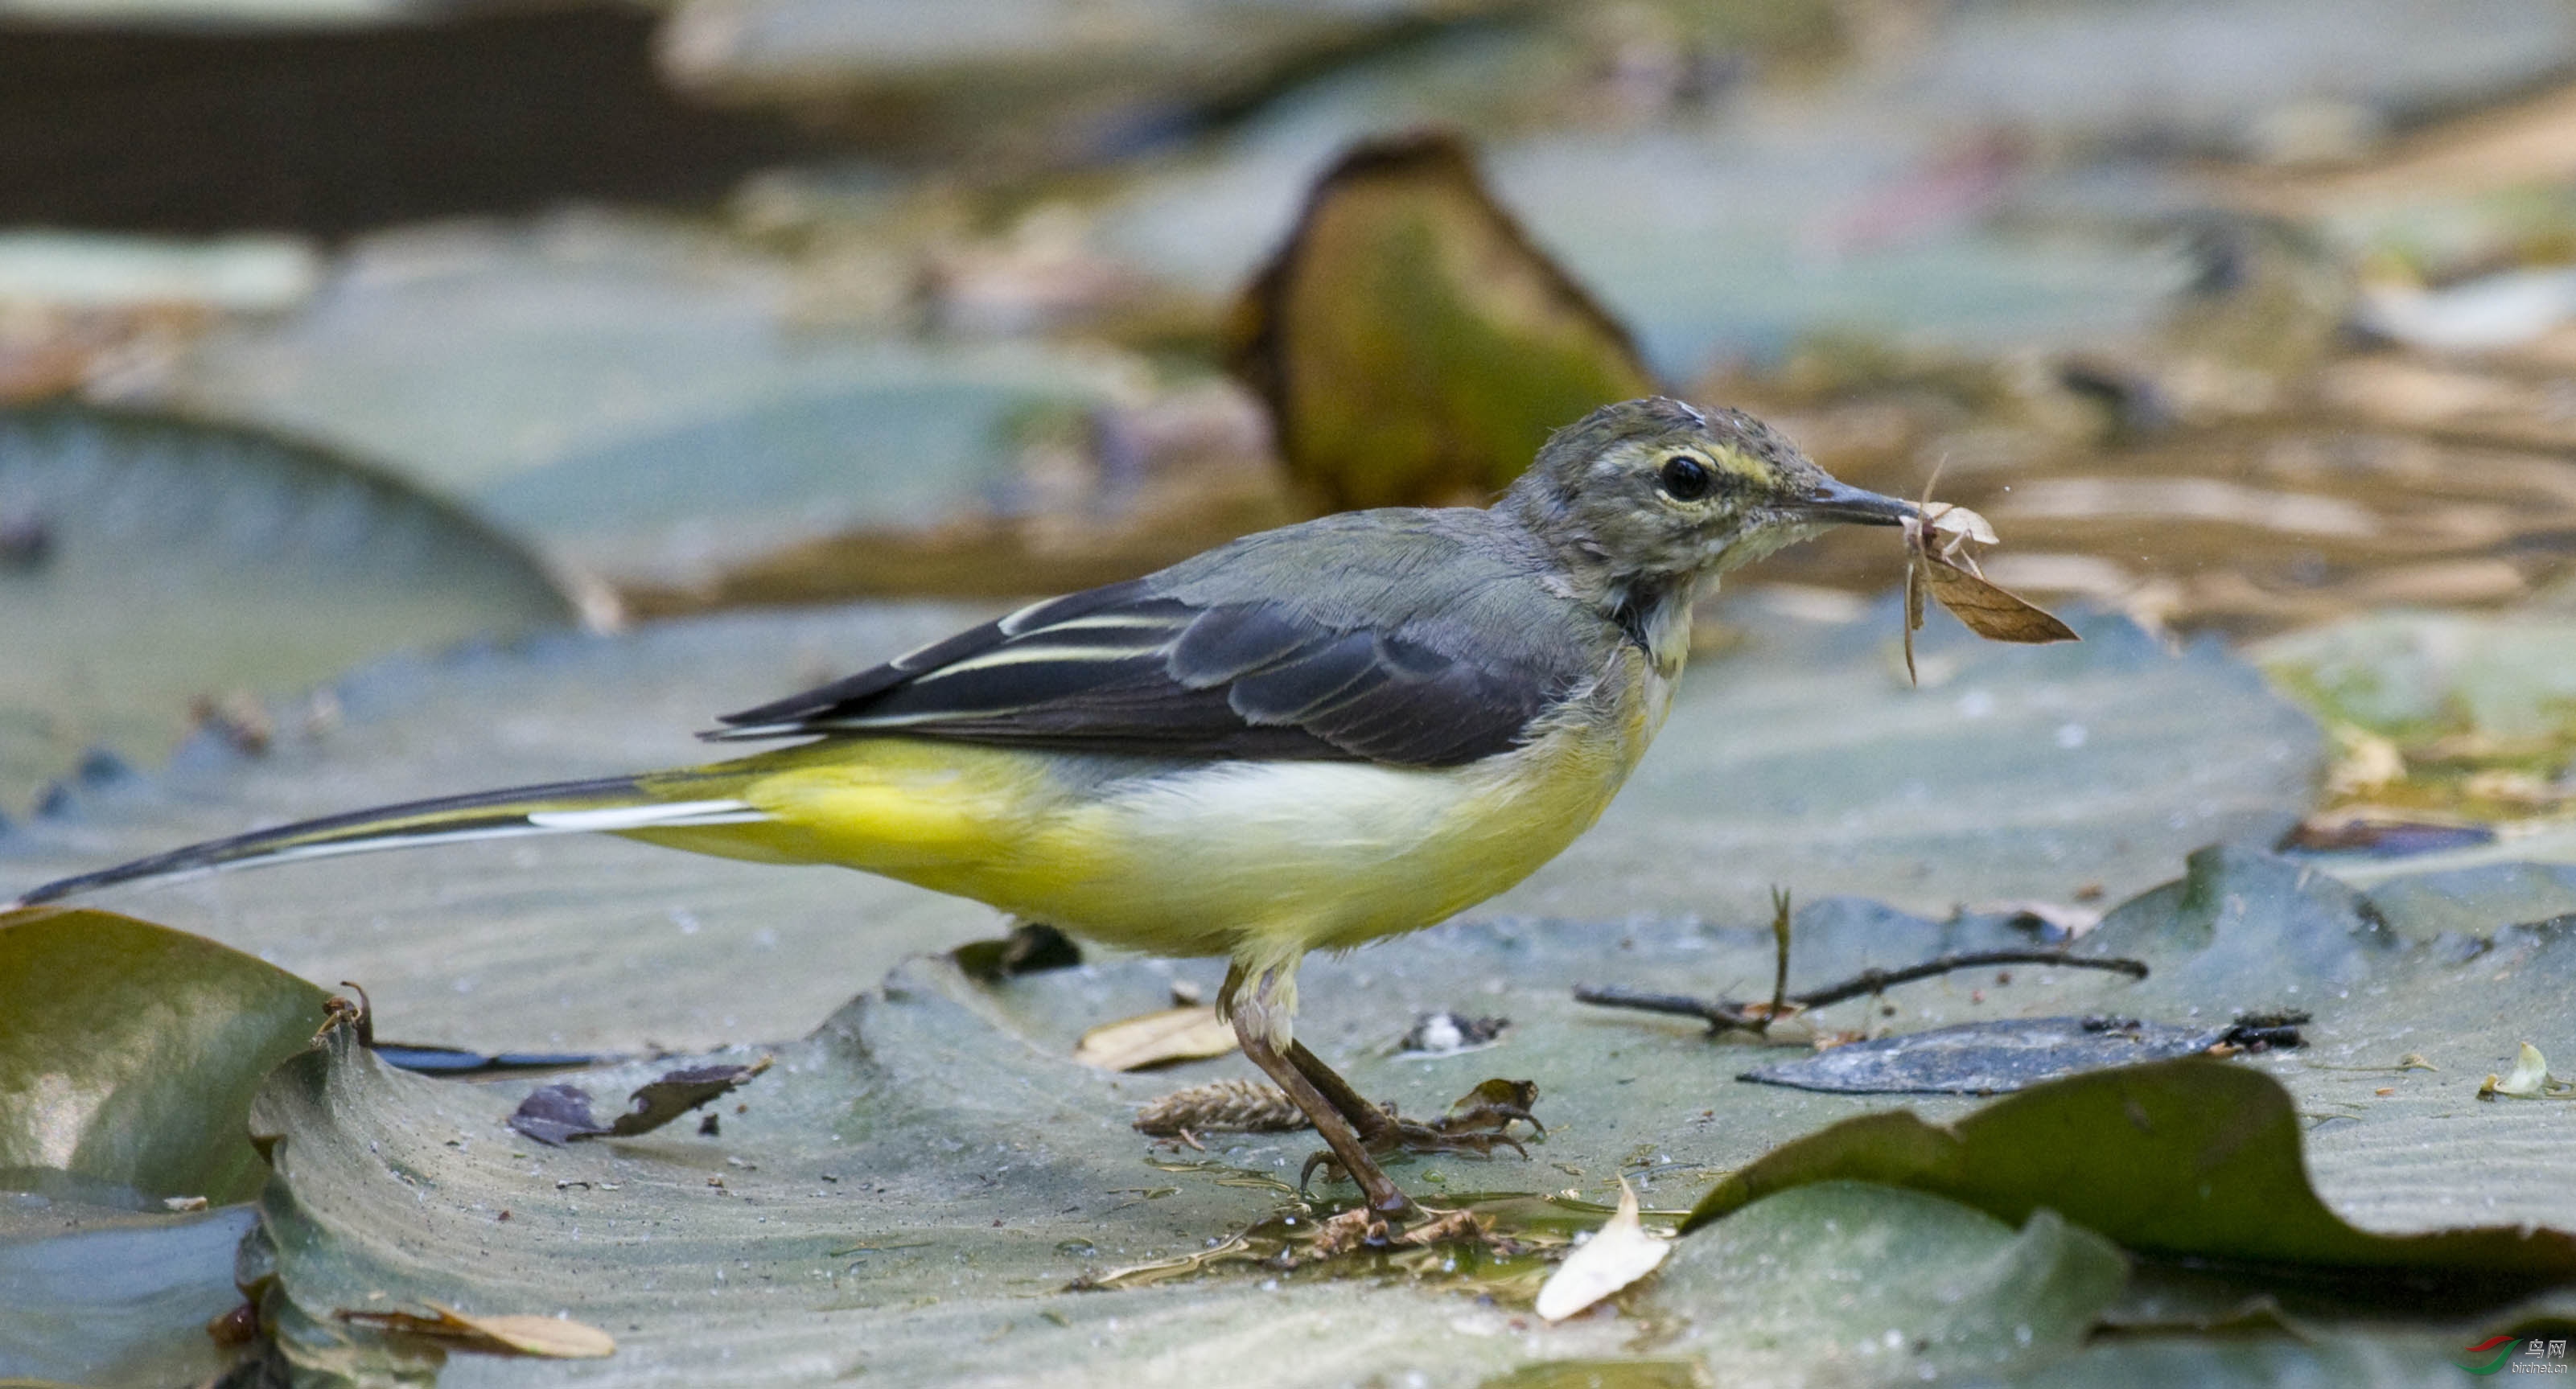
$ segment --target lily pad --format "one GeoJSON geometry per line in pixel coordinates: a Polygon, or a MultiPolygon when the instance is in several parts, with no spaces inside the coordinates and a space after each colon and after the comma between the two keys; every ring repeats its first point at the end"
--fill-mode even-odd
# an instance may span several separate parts
{"type": "Polygon", "coordinates": [[[587,214],[510,228],[456,225],[376,234],[352,244],[310,310],[281,320],[228,322],[206,336],[178,371],[170,398],[204,414],[277,426],[358,451],[436,494],[466,501],[558,554],[618,581],[689,584],[779,547],[864,524],[915,524],[1016,505],[1012,427],[1026,414],[1097,403],[1121,377],[1121,361],[1022,344],[950,349],[889,335],[827,331],[801,320],[811,294],[785,262],[642,217],[587,214]]]}
{"type": "Polygon", "coordinates": [[[2045,1364],[2076,1348],[2128,1279],[2128,1262],[2110,1242],[2045,1210],[2032,1212],[2020,1227],[1941,1197],[1880,1185],[1827,1181],[1779,1192],[1680,1242],[1650,1293],[1654,1304],[1686,1320],[1674,1347],[1696,1351],[1728,1381],[1787,1385],[1900,1383],[1962,1375],[1996,1375],[2045,1364]]]}
{"type": "Polygon", "coordinates": [[[460,509],[325,451],[253,432],[127,412],[55,405],[0,411],[0,527],[17,538],[0,549],[0,725],[0,806],[24,803],[45,780],[68,772],[83,748],[105,744],[137,762],[158,761],[189,727],[191,702],[291,693],[362,660],[404,648],[433,649],[473,635],[507,636],[575,620],[575,602],[522,547],[460,509]]]}
{"type": "Polygon", "coordinates": [[[323,991],[270,965],[207,940],[109,913],[41,908],[0,915],[0,1043],[0,1092],[15,1098],[0,1110],[0,1187],[41,1188],[66,1177],[151,1198],[200,1197],[217,1204],[248,1198],[265,1177],[242,1123],[254,1090],[277,1061],[307,1045],[324,1018],[323,991]]]}
{"type": "MultiPolygon", "coordinates": [[[[1339,1278],[1331,1267],[1162,1283],[1105,1294],[1069,1290],[1087,1270],[1209,1252],[1227,1234],[1276,1215],[1291,1194],[1268,1156],[1195,1174],[1128,1128],[1130,1083],[1080,1066],[993,1022],[1012,995],[1057,985],[1063,970],[989,994],[942,961],[921,961],[792,1046],[712,1140],[671,1132],[532,1152],[499,1126],[511,1088],[429,1080],[384,1068],[345,1037],[280,1069],[257,1108],[279,1173],[263,1204],[280,1280],[271,1306],[287,1356],[309,1372],[362,1380],[416,1365],[422,1349],[338,1319],[339,1309],[438,1302],[473,1314],[566,1315],[614,1334],[618,1352],[590,1372],[602,1382],[817,1382],[862,1371],[910,1379],[1040,1383],[1103,1382],[1146,1356],[1182,1375],[1218,1375],[1259,1355],[1289,1383],[1331,1383],[1387,1366],[1445,1366],[1444,1379],[1501,1372],[1527,1357],[1505,1312],[1434,1292],[1339,1278]]],[[[1592,1327],[1541,1338],[1569,1353],[1611,1354],[1617,1333],[1592,1327]]],[[[457,1356],[440,1380],[469,1385],[526,1368],[457,1356]]],[[[636,1067],[589,1079],[604,1089],[648,1077],[636,1067]]]]}
{"type": "Polygon", "coordinates": [[[1782,1147],[1717,1184],[1694,1208],[1685,1230],[1717,1221],[1771,1193],[1818,1181],[1866,1181],[1935,1193],[2013,1221],[2045,1207],[2140,1252],[2181,1259],[2319,1269],[2381,1269],[2530,1286],[2576,1280],[2576,1233],[2493,1226],[2386,1237],[2352,1227],[2320,1203],[2302,1170],[2297,1114],[2289,1093],[2266,1077],[2204,1058],[2154,1063],[2051,1082],[2022,1092],[1943,1126],[1900,1111],[1852,1120],[1782,1147]]]}
{"type": "Polygon", "coordinates": [[[92,1206],[70,1198],[20,1196],[0,1196],[0,1308],[0,1382],[57,1381],[108,1389],[163,1389],[170,1385],[204,1383],[223,1371],[232,1355],[209,1335],[208,1323],[244,1302],[235,1285],[236,1250],[255,1224],[257,1212],[245,1204],[190,1215],[143,1214],[92,1206]]]}
{"type": "Polygon", "coordinates": [[[1838,1093],[1916,1093],[1997,1094],[2087,1071],[2203,1053],[2225,1041],[2230,1028],[2190,1028],[2097,1016],[2092,1018],[2060,1017],[1964,1024],[1843,1045],[1811,1055],[1746,1071],[1742,1079],[1838,1093]]]}
{"type": "MultiPolygon", "coordinates": [[[[1533,1362],[1673,1357],[1672,1346],[1639,1346],[1625,1317],[1501,1335],[1538,1280],[1463,1251],[1426,1250],[1408,1264],[1256,1265],[1237,1234],[1299,1215],[1287,1187],[1315,1142],[1310,1134],[1205,1134],[1206,1152],[1155,1142],[1130,1126],[1144,1100],[1250,1070],[1238,1057],[1191,1063],[1151,1076],[1111,1076],[1073,1059],[1085,1029],[1216,985],[1216,963],[1111,960],[977,984],[946,959],[924,959],[851,1004],[726,1105],[718,1135],[675,1129],[542,1150],[503,1127],[533,1079],[464,1084],[399,1073],[343,1042],[289,1061],[260,1099],[257,1126],[281,1136],[263,1225],[282,1272],[274,1313],[299,1364],[347,1376],[395,1373],[420,1351],[335,1318],[369,1293],[481,1315],[567,1315],[615,1335],[620,1349],[594,1375],[796,1383],[852,1372],[1081,1382],[1130,1374],[1139,1355],[1196,1375],[1261,1354],[1322,1380],[1419,1369],[1436,1382],[1494,1377],[1533,1362]],[[1107,1292],[1064,1293],[1078,1278],[1139,1266],[1107,1292]]],[[[1608,1197],[1622,1175],[1659,1206],[1797,1136],[1882,1109],[1885,1101],[1734,1084],[1747,1050],[1659,1021],[1608,1017],[1567,997],[1566,980],[1610,975],[1713,988],[1770,976],[1767,928],[1639,916],[1617,925],[1508,918],[1445,927],[1306,968],[1300,1036],[1370,1096],[1428,1116],[1488,1073],[1536,1080],[1547,1134],[1522,1158],[1445,1155],[1398,1164],[1398,1179],[1434,1204],[1466,1204],[1535,1239],[1533,1195],[1608,1197]],[[1424,1010],[1473,1006],[1514,1018],[1496,1046],[1454,1058],[1406,1056],[1397,1045],[1424,1010]]],[[[2319,1053],[2201,1064],[2244,1083],[2279,1077],[2266,1127],[2297,1144],[2296,1105],[2336,1115],[2351,1095],[2403,1083],[2411,1093],[2312,1134],[2321,1227],[2368,1242],[2337,1216],[2421,1242],[2427,1229],[2550,1217],[2567,1205],[2562,1106],[2478,1104],[2448,1072],[2347,1072],[2403,1045],[2430,1047],[2456,1071],[2501,1024],[2440,1041],[2399,1034],[2410,1010],[2446,1017],[2501,964],[2519,976],[2494,998],[2519,1020],[2576,974],[2563,948],[2500,931],[2472,980],[2420,941],[2371,952],[2348,1000],[2323,991],[2319,1053]]],[[[2080,1231],[2010,1230],[2025,1210],[1958,1216],[1986,1254],[1884,1290],[1898,1326],[1948,1338],[1870,1361],[1912,1372],[1920,1355],[2028,1371],[2068,1344],[2082,1307],[2026,1301],[2090,1282],[2038,1276],[2085,1266],[2080,1231]],[[2027,1353],[1993,1339],[2019,1300],[2042,1318],[2027,1353]]],[[[2187,1010],[2152,988],[2213,945],[2173,919],[2182,889],[2154,892],[2110,914],[2156,979],[2019,966],[2010,984],[1943,979],[1827,1008],[1814,1026],[1921,1026],[1964,1013],[2187,1010]]],[[[2003,913],[1932,922],[1851,899],[1822,899],[1796,918],[1791,986],[2026,935],[2003,913]]],[[[1835,1306],[1824,1290],[1789,1286],[1688,1305],[1668,1297],[1671,1268],[1628,1306],[1732,1355],[1785,1325],[1858,1343],[1859,1329],[1788,1320],[1795,1308],[1835,1306]]],[[[2222,854],[2200,860],[2198,893],[2274,911],[2282,902],[2234,879],[2297,866],[2222,854]]],[[[762,1053],[735,1049],[593,1070],[572,1078],[596,1094],[623,1094],[675,1065],[742,1064],[762,1053]]],[[[2041,1148],[2079,1166],[2137,1128],[2116,1102],[2041,1148]]],[[[1813,1240],[1877,1236],[1789,1220],[1746,1258],[1813,1240]]],[[[457,1356],[440,1373],[468,1385],[504,1372],[497,1362],[457,1356]]],[[[2352,898],[2319,876],[2318,934],[2352,898]]],[[[2221,913],[2218,931],[2261,935],[2271,917],[2221,913]]],[[[1960,1100],[1913,1101],[1935,1123],[1973,1114],[1960,1100]]],[[[1607,1207],[1579,1201],[1548,1235],[1597,1220],[1607,1207]]],[[[1685,1239],[1675,1258],[1729,1228],[1724,1222],[1685,1239]]]]}

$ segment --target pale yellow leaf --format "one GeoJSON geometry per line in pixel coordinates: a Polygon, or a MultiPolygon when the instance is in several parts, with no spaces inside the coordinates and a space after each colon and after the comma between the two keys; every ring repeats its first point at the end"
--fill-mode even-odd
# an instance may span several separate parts
{"type": "Polygon", "coordinates": [[[424,1302],[444,1320],[458,1324],[516,1354],[548,1358],[601,1358],[614,1354],[616,1344],[606,1332],[583,1323],[562,1318],[522,1314],[470,1315],[434,1302],[424,1302]]]}
{"type": "Polygon", "coordinates": [[[597,1328],[564,1318],[520,1314],[470,1315],[436,1302],[423,1302],[433,1315],[425,1316],[402,1311],[340,1310],[334,1314],[340,1319],[406,1335],[430,1338],[465,1351],[549,1358],[604,1358],[616,1352],[613,1338],[597,1328]]]}
{"type": "Polygon", "coordinates": [[[1670,1254],[1670,1241],[1643,1229],[1637,1197],[1622,1177],[1617,1211],[1588,1241],[1574,1249],[1540,1289],[1534,1308],[1547,1321],[1559,1321],[1577,1314],[1651,1273],[1670,1254]]]}
{"type": "Polygon", "coordinates": [[[2529,1098],[2541,1096],[2548,1092],[2550,1079],[2544,1055],[2528,1041],[2520,1045],[2516,1061],[2510,1072],[2502,1078],[2490,1074],[2480,1088],[2481,1097],[2500,1095],[2529,1098]]]}
{"type": "Polygon", "coordinates": [[[1076,1061],[1105,1070],[1126,1071],[1172,1062],[1217,1057],[1233,1051],[1238,1043],[1231,1025],[1219,1020],[1213,1006],[1192,1006],[1159,1011],[1098,1026],[1083,1034],[1075,1050],[1076,1061]]]}

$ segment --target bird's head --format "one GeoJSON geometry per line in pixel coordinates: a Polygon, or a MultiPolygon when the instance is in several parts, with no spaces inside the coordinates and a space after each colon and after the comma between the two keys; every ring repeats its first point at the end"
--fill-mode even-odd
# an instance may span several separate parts
{"type": "Polygon", "coordinates": [[[1913,504],[1841,484],[1765,423],[1737,410],[1697,408],[1669,398],[1654,397],[1605,406],[1555,433],[1501,502],[1576,571],[1589,571],[1615,590],[1644,583],[1667,583],[1730,569],[1841,522],[1893,525],[1916,513],[1913,504]]]}

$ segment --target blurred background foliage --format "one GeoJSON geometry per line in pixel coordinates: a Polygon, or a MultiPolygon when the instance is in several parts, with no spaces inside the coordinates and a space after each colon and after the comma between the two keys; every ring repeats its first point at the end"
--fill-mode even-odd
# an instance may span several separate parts
{"type": "MultiPolygon", "coordinates": [[[[90,750],[148,763],[229,705],[300,689],[363,654],[543,623],[908,594],[1005,599],[1140,573],[1231,535],[1337,506],[1473,501],[1508,481],[1549,426],[1652,386],[1760,411],[1853,481],[1910,493],[1928,478],[2004,527],[2000,582],[2121,610],[2161,632],[2259,638],[2392,608],[2511,615],[2499,630],[2557,641],[2576,526],[2566,374],[2576,350],[2576,11],[2557,0],[2490,0],[2472,21],[2427,0],[2084,3],[2079,0],[1634,0],[1582,6],[1521,0],[736,0],[461,7],[405,0],[6,0],[0,26],[0,619],[16,650],[62,650],[26,620],[84,631],[80,671],[47,654],[0,684],[0,804],[21,811],[90,750]],[[445,510],[463,548],[511,543],[552,598],[378,568],[422,615],[355,614],[348,639],[266,650],[242,607],[191,618],[208,654],[182,656],[132,593],[176,554],[112,518],[172,449],[334,460],[383,504],[445,510]],[[97,552],[149,556],[98,582],[97,552]]],[[[2334,798],[2362,814],[2546,817],[2569,806],[2576,728],[2559,693],[2501,738],[2454,702],[2407,712],[2326,699],[2312,641],[2267,648],[2350,753],[2334,798]]],[[[1884,588],[1892,567],[1867,536],[1838,536],[1747,577],[1828,604],[1884,588]]],[[[334,483],[310,469],[225,505],[273,512],[265,562],[358,536],[282,538],[334,483]]]]}

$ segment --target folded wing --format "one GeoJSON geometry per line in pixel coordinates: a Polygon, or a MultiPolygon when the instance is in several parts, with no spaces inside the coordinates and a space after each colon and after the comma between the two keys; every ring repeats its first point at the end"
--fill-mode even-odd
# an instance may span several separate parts
{"type": "Polygon", "coordinates": [[[1496,650],[1447,655],[1397,623],[1334,624],[1283,600],[1192,602],[1158,590],[1148,578],[1044,601],[838,682],[731,716],[709,738],[736,739],[859,733],[899,734],[1005,745],[1172,756],[1341,759],[1421,766],[1455,765],[1505,751],[1525,738],[1531,722],[1568,693],[1577,674],[1566,660],[1535,659],[1526,643],[1498,644],[1496,650]]]}

